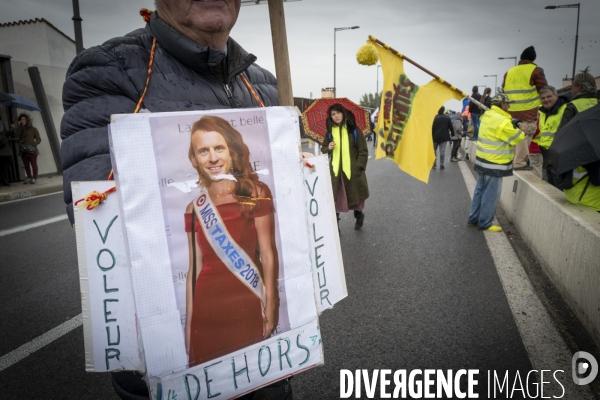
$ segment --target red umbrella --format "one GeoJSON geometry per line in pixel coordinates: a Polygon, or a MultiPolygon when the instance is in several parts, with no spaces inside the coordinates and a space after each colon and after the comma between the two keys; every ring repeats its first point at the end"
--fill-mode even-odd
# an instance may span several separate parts
{"type": "Polygon", "coordinates": [[[341,104],[347,110],[353,113],[356,121],[357,128],[365,135],[370,132],[369,116],[369,112],[346,98],[330,98],[328,99],[319,99],[313,102],[302,114],[302,120],[306,136],[307,135],[318,142],[322,143],[327,132],[326,121],[328,116],[327,112],[330,106],[334,104],[341,104]]]}

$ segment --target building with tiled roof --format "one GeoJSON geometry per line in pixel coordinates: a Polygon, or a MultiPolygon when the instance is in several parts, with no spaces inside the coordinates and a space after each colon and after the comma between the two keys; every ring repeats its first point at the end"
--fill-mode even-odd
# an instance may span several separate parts
{"type": "Polygon", "coordinates": [[[0,24],[0,54],[12,56],[12,59],[24,62],[30,65],[39,64],[54,67],[60,67],[67,68],[76,54],[74,40],[58,29],[44,18],[37,18],[29,20],[24,20],[0,24]]]}

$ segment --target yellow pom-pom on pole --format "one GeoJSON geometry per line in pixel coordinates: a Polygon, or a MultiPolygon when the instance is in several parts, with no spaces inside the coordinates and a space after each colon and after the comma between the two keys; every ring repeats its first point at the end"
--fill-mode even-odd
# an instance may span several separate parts
{"type": "Polygon", "coordinates": [[[368,66],[376,64],[379,58],[378,52],[374,45],[370,43],[367,43],[360,48],[357,52],[356,57],[358,63],[362,65],[368,65],[368,66]]]}

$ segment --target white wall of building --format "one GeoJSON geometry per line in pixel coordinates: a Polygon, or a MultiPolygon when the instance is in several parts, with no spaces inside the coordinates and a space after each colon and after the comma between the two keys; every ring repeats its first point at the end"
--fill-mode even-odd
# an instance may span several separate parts
{"type": "Polygon", "coordinates": [[[68,68],[76,53],[75,43],[66,37],[54,28],[43,21],[32,23],[24,23],[16,25],[7,25],[0,27],[0,54],[11,56],[13,61],[21,61],[26,63],[30,66],[37,64],[56,67],[68,68]]]}
{"type": "MultiPolygon", "coordinates": [[[[62,105],[62,87],[64,83],[67,70],[71,62],[76,55],[75,43],[52,26],[40,19],[35,22],[0,26],[0,54],[11,56],[11,65],[13,77],[14,92],[29,98],[37,102],[31,83],[27,68],[35,65],[39,70],[57,135],[60,142],[60,123],[64,113],[62,105]]],[[[48,137],[40,112],[17,110],[18,113],[27,112],[32,118],[33,125],[39,130],[42,141],[38,148],[41,153],[38,157],[39,175],[49,175],[57,172],[48,137]]]]}

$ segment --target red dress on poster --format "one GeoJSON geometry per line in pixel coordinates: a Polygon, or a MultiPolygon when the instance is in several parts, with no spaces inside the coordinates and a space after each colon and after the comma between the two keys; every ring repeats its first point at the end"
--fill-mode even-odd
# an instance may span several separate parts
{"type": "MultiPolygon", "coordinates": [[[[263,317],[260,299],[237,278],[224,264],[216,254],[204,235],[197,217],[194,224],[196,240],[201,251],[197,256],[202,258],[202,267],[196,282],[192,313],[189,358],[191,367],[259,342],[263,339],[263,317]]],[[[244,215],[241,204],[237,202],[222,204],[216,207],[231,237],[238,243],[260,269],[260,262],[257,255],[257,235],[254,218],[263,216],[273,213],[272,201],[268,199],[257,199],[255,207],[244,215]]],[[[185,213],[185,232],[191,232],[191,213],[185,213]]]]}

